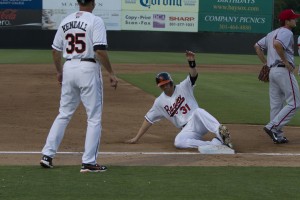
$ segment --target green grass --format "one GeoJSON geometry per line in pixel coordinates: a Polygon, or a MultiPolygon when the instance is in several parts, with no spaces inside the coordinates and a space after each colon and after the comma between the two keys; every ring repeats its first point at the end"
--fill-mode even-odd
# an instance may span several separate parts
{"type": "MultiPolygon", "coordinates": [[[[269,108],[268,85],[257,81],[257,74],[240,74],[234,73],[234,74],[215,72],[217,73],[201,73],[195,89],[195,94],[200,106],[208,111],[218,119],[221,123],[229,123],[264,124],[269,121],[269,108]]],[[[109,54],[112,63],[160,64],[186,64],[184,57],[184,53],[158,52],[137,52],[111,51],[109,54]]],[[[7,50],[0,50],[1,59],[0,64],[9,63],[13,64],[24,63],[31,64],[48,63],[52,63],[51,50],[18,50],[11,49],[7,50]]],[[[213,64],[233,64],[259,64],[258,56],[252,55],[213,54],[205,54],[201,53],[197,55],[197,61],[198,65],[213,64]]],[[[157,96],[161,92],[155,85],[153,80],[155,75],[153,71],[153,74],[118,74],[119,77],[151,94],[157,96]]],[[[184,79],[187,73],[174,73],[173,77],[176,83],[184,79]]],[[[300,116],[298,112],[289,125],[300,125],[300,116]]],[[[296,56],[296,63],[299,63],[299,56],[296,56]]]]}
{"type": "Polygon", "coordinates": [[[72,199],[115,199],[126,199],[130,200],[137,199],[175,199],[228,200],[242,200],[296,199],[300,198],[299,188],[300,180],[295,174],[300,174],[300,168],[288,168],[282,167],[278,168],[264,167],[149,167],[124,167],[111,166],[107,172],[98,174],[80,174],[78,166],[68,166],[58,167],[52,170],[41,169],[37,166],[16,167],[10,166],[2,166],[0,173],[0,198],[4,200],[16,199],[29,200],[41,199],[45,200],[50,199],[58,199],[63,200],[72,199]]]}
{"type": "MultiPolygon", "coordinates": [[[[185,63],[184,53],[157,52],[137,52],[115,51],[109,51],[109,55],[112,63],[125,63],[148,64],[181,64],[185,63]]],[[[42,64],[52,63],[52,59],[51,50],[34,50],[22,49],[18,50],[12,49],[0,49],[0,56],[1,54],[0,64],[42,64]]],[[[261,64],[256,56],[252,55],[215,54],[197,53],[197,63],[206,64],[261,64]]]]}
{"type": "MultiPolygon", "coordinates": [[[[268,89],[269,85],[258,81],[257,78],[257,74],[243,74],[234,73],[234,74],[215,72],[217,73],[201,73],[198,78],[194,92],[196,98],[199,104],[199,106],[205,109],[223,123],[254,124],[266,124],[269,120],[269,98],[268,89]]],[[[156,87],[154,78],[156,74],[150,73],[146,73],[144,74],[120,74],[119,77],[149,93],[157,97],[161,92],[160,88],[156,87]]],[[[187,73],[173,73],[172,77],[175,83],[178,83],[187,77],[187,73]]],[[[300,114],[298,112],[289,125],[298,126],[300,125],[300,114]]],[[[299,77],[297,76],[299,82],[299,77]]]]}
{"type": "MultiPolygon", "coordinates": [[[[296,175],[300,173],[300,168],[272,167],[153,167],[139,167],[109,166],[109,171],[99,174],[79,174],[79,166],[58,166],[52,170],[42,169],[38,166],[0,166],[0,199],[7,200],[40,200],[57,199],[62,200],[87,199],[91,200],[96,199],[130,200],[139,199],[164,199],[238,200],[300,199],[299,187],[300,179],[296,175]]],[[[216,73],[200,73],[195,90],[195,95],[200,105],[216,117],[221,123],[239,123],[264,124],[268,120],[269,114],[268,84],[257,82],[257,74],[232,74],[216,72],[216,73]]],[[[186,64],[183,54],[177,53],[149,52],[144,53],[138,52],[109,52],[112,63],[165,64],[186,64]]],[[[0,64],[41,64],[52,63],[51,50],[0,50],[0,64]]],[[[197,54],[197,64],[259,64],[258,58],[254,55],[206,54],[197,54]]],[[[154,80],[155,72],[142,74],[119,74],[118,76],[131,83],[156,96],[162,92],[155,85],[154,80]]],[[[187,73],[173,73],[173,79],[177,83],[186,77],[187,73]]],[[[298,113],[290,124],[300,125],[300,117],[298,113]]],[[[296,57],[296,63],[299,63],[299,57],[296,57]]]]}

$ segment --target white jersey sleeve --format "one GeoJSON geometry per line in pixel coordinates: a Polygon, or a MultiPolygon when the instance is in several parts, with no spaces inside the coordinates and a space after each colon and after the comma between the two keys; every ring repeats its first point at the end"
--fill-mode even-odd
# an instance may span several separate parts
{"type": "Polygon", "coordinates": [[[64,43],[63,44],[64,40],[63,35],[64,37],[63,30],[60,28],[58,28],[57,32],[56,32],[52,46],[52,48],[58,51],[63,51],[64,43]]]}
{"type": "Polygon", "coordinates": [[[152,107],[145,116],[145,117],[150,123],[154,123],[164,118],[168,119],[171,123],[173,123],[177,128],[181,128],[191,119],[193,111],[199,107],[197,102],[193,94],[194,87],[191,82],[189,75],[186,79],[176,86],[173,95],[170,97],[162,93],[155,101],[152,107]]]}
{"type": "Polygon", "coordinates": [[[300,35],[298,38],[298,54],[300,57],[300,35]]]}
{"type": "Polygon", "coordinates": [[[148,122],[152,123],[152,124],[159,121],[164,118],[163,111],[159,106],[159,98],[157,98],[154,103],[152,107],[145,116],[145,118],[146,118],[148,122]]]}
{"type": "Polygon", "coordinates": [[[105,25],[103,20],[102,19],[102,18],[96,16],[96,19],[94,23],[93,40],[93,46],[102,45],[107,45],[107,38],[105,25]]]}
{"type": "Polygon", "coordinates": [[[258,41],[257,44],[262,50],[266,50],[267,48],[267,44],[266,37],[264,37],[258,41]]]}

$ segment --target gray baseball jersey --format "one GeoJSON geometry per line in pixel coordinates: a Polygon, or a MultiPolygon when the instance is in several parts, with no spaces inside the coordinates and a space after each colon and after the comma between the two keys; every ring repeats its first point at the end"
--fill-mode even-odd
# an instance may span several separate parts
{"type": "Polygon", "coordinates": [[[270,81],[269,91],[270,99],[270,105],[271,109],[270,114],[270,121],[265,127],[271,130],[277,134],[279,140],[283,139],[283,132],[282,130],[283,126],[287,124],[295,114],[297,109],[299,108],[300,102],[299,88],[298,83],[293,73],[288,70],[285,66],[273,45],[275,40],[279,42],[282,46],[284,50],[284,54],[286,58],[291,64],[295,68],[294,59],[294,39],[292,31],[284,27],[281,27],[271,32],[265,37],[258,41],[257,43],[262,49],[267,50],[267,65],[271,68],[269,77],[270,81]]]}
{"type": "Polygon", "coordinates": [[[294,61],[294,42],[293,35],[292,31],[286,28],[282,27],[271,32],[265,37],[258,41],[257,43],[263,50],[267,50],[267,55],[268,53],[267,60],[267,65],[270,67],[275,66],[281,63],[281,59],[273,46],[273,41],[276,40],[280,42],[285,51],[285,55],[287,60],[294,66],[295,66],[294,61]]]}

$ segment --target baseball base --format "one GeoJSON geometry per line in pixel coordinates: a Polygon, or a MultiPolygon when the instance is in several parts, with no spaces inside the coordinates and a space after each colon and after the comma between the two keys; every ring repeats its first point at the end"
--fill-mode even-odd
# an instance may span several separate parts
{"type": "Polygon", "coordinates": [[[230,148],[225,145],[206,145],[204,146],[199,146],[198,149],[201,154],[235,154],[235,151],[234,150],[230,148]]]}

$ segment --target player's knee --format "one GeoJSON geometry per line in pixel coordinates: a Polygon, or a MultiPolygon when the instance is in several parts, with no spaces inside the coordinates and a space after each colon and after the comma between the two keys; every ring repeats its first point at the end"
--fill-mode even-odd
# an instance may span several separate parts
{"type": "Polygon", "coordinates": [[[177,148],[188,148],[186,147],[187,145],[186,144],[186,140],[179,137],[176,137],[174,142],[174,146],[177,148]]]}
{"type": "Polygon", "coordinates": [[[71,120],[72,116],[72,114],[69,114],[62,112],[61,111],[57,117],[59,120],[67,122],[71,120]]]}

